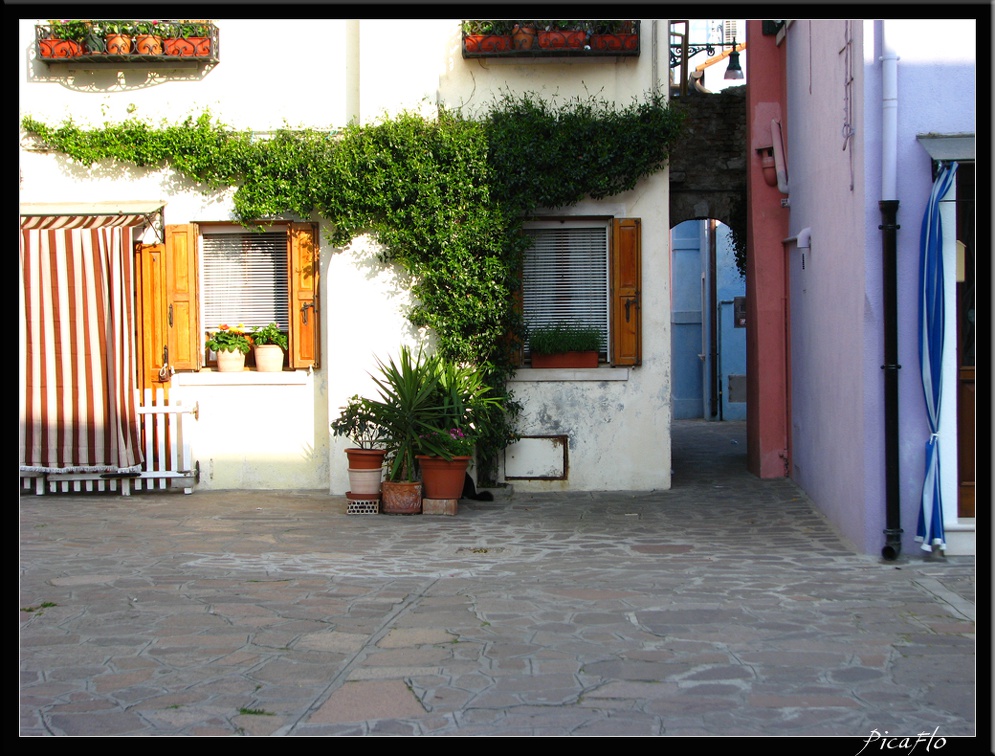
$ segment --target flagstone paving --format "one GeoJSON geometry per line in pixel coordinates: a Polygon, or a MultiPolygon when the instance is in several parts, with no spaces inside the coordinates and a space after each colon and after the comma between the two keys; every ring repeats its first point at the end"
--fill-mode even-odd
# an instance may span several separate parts
{"type": "Polygon", "coordinates": [[[461,501],[457,516],[346,515],[346,499],[317,491],[168,492],[131,495],[20,496],[20,735],[349,736],[763,736],[907,734],[931,733],[950,738],[976,733],[975,559],[967,556],[927,562],[916,553],[892,562],[854,554],[790,480],[761,481],[745,472],[745,435],[742,423],[677,423],[674,486],[669,492],[499,495],[494,502],[461,501]]]}

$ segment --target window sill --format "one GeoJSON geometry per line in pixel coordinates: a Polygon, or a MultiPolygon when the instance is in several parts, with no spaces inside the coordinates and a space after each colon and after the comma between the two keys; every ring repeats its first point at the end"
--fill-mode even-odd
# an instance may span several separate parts
{"type": "Polygon", "coordinates": [[[302,370],[286,370],[279,372],[262,372],[250,370],[246,370],[239,372],[221,372],[211,369],[203,369],[197,372],[177,373],[172,376],[172,382],[174,386],[220,386],[224,385],[245,386],[306,385],[308,381],[308,371],[302,370]]]}
{"type": "Polygon", "coordinates": [[[599,368],[543,368],[539,369],[527,368],[520,368],[509,380],[513,382],[539,382],[572,381],[626,381],[629,377],[629,368],[597,367],[599,368]]]}

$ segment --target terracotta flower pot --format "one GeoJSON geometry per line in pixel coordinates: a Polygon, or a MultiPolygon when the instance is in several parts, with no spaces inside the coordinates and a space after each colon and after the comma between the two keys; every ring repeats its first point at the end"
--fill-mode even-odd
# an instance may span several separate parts
{"type": "Polygon", "coordinates": [[[581,30],[563,31],[547,31],[543,30],[538,32],[538,41],[540,48],[547,49],[579,49],[583,48],[587,37],[586,32],[581,30]]]}
{"type": "Polygon", "coordinates": [[[386,514],[420,514],[422,506],[422,483],[417,481],[413,482],[399,481],[383,481],[381,489],[381,511],[386,514]]]}
{"type": "Polygon", "coordinates": [[[512,44],[512,39],[510,35],[466,35],[464,42],[466,51],[472,53],[479,52],[484,53],[503,52],[509,50],[512,44]]]}
{"type": "Polygon", "coordinates": [[[154,35],[137,35],[135,39],[135,49],[138,54],[147,55],[161,55],[163,51],[162,42],[162,38],[154,35]]]}
{"type": "Polygon", "coordinates": [[[211,40],[207,37],[192,37],[188,38],[168,38],[164,40],[164,53],[169,56],[190,57],[206,57],[210,55],[211,45],[211,40]]]}
{"type": "Polygon", "coordinates": [[[83,50],[81,45],[75,41],[51,38],[49,39],[42,39],[39,44],[41,57],[46,58],[63,58],[76,57],[82,55],[83,50]]]}
{"type": "Polygon", "coordinates": [[[106,50],[107,54],[130,54],[132,47],[132,41],[130,36],[121,34],[109,34],[105,36],[106,50]]]}
{"type": "Polygon", "coordinates": [[[457,499],[461,498],[465,482],[465,474],[471,458],[467,456],[458,456],[448,461],[440,457],[417,455],[422,476],[423,496],[427,499],[457,499]]]}
{"type": "Polygon", "coordinates": [[[512,35],[512,42],[515,50],[529,50],[536,46],[537,34],[535,27],[527,27],[517,26],[512,35]]]}
{"type": "Polygon", "coordinates": [[[348,465],[349,469],[378,469],[382,468],[386,452],[382,449],[372,449],[350,448],[345,450],[348,458],[348,465]]]}
{"type": "Polygon", "coordinates": [[[638,35],[633,33],[619,33],[617,34],[595,34],[591,36],[590,43],[591,48],[595,50],[628,51],[635,51],[638,47],[638,35]]]}

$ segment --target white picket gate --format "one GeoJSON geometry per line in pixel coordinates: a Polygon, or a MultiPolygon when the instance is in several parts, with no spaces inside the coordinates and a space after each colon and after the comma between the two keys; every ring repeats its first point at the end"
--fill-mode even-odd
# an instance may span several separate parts
{"type": "Polygon", "coordinates": [[[197,419],[198,404],[188,407],[180,403],[168,404],[163,388],[144,390],[141,406],[138,409],[141,425],[144,459],[142,472],[135,474],[66,473],[21,473],[23,489],[34,489],[35,494],[54,493],[120,491],[122,495],[129,496],[133,488],[138,491],[170,488],[174,482],[183,481],[184,494],[191,494],[199,475],[199,464],[194,462],[186,428],[190,418],[197,419]]]}

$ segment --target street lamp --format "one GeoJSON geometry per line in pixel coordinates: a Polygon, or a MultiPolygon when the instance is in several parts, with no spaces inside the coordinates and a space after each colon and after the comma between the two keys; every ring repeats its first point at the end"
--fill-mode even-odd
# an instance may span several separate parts
{"type": "Polygon", "coordinates": [[[713,42],[698,44],[691,44],[686,41],[686,35],[675,32],[671,34],[681,38],[681,42],[670,44],[670,69],[681,68],[680,92],[682,96],[687,94],[688,78],[688,61],[693,57],[703,52],[707,53],[710,57],[707,61],[696,68],[696,72],[701,72],[706,68],[724,59],[729,58],[728,67],[723,77],[727,80],[739,80],[745,78],[740,62],[739,53],[746,48],[746,43],[737,43],[735,39],[730,43],[713,42]],[[731,49],[715,54],[724,48],[731,49]]]}

